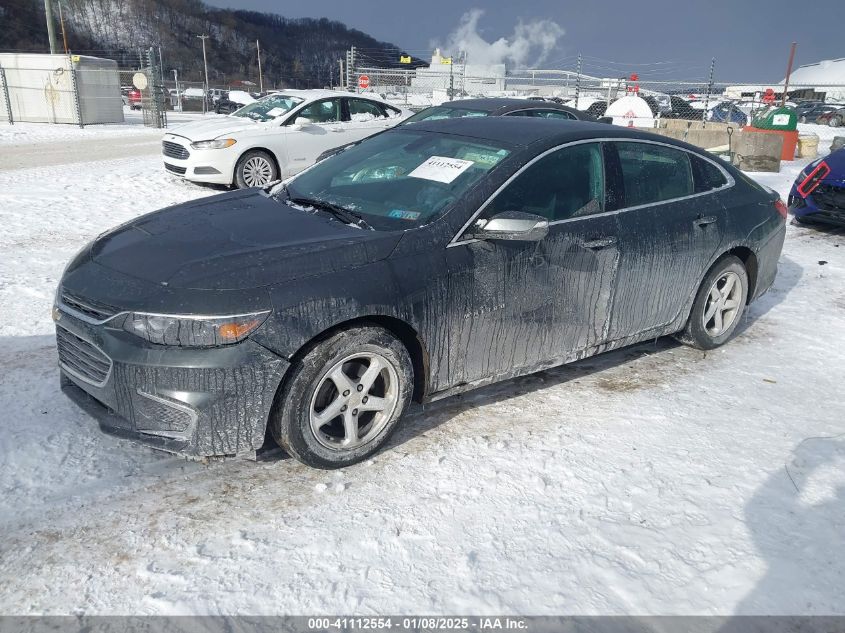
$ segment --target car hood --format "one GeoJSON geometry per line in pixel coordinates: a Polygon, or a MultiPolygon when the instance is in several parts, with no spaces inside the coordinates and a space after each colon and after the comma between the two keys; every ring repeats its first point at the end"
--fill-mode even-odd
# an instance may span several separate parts
{"type": "Polygon", "coordinates": [[[181,136],[191,141],[210,140],[222,136],[250,130],[262,129],[267,127],[267,123],[259,122],[244,117],[228,116],[216,116],[207,120],[196,121],[177,127],[165,134],[165,140],[169,136],[181,136]]]}
{"type": "Polygon", "coordinates": [[[134,278],[171,288],[223,290],[255,288],[320,274],[353,268],[385,258],[390,254],[401,236],[401,232],[372,231],[350,226],[325,215],[295,209],[270,197],[261,190],[253,189],[222,194],[164,209],[126,223],[101,236],[92,244],[89,255],[96,264],[134,278]]]}

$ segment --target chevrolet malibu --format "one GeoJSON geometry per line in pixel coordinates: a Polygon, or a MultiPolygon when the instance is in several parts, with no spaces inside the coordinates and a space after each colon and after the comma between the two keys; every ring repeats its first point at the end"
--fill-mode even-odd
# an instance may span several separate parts
{"type": "Polygon", "coordinates": [[[633,130],[597,124],[524,118],[464,118],[404,125],[367,140],[273,188],[230,192],[150,213],[101,236],[72,259],[61,280],[54,311],[61,378],[65,391],[99,417],[101,425],[159,448],[196,457],[254,454],[268,434],[293,456],[312,467],[331,468],[357,463],[384,445],[413,399],[425,402],[667,334],[702,349],[716,348],[731,338],[748,304],[772,286],[784,238],[786,208],[777,196],[719,160],[687,144],[633,130]]]}
{"type": "Polygon", "coordinates": [[[317,157],[327,150],[359,141],[395,125],[412,114],[371,96],[324,90],[291,90],[274,93],[242,107],[229,116],[211,118],[186,124],[164,135],[162,145],[163,164],[166,171],[194,182],[234,185],[241,188],[266,185],[281,178],[288,178],[316,162],[317,157]]]}

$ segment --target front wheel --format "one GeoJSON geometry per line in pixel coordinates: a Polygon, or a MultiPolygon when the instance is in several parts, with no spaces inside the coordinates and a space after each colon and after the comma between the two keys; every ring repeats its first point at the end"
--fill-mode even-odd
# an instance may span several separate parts
{"type": "Polygon", "coordinates": [[[699,289],[686,326],[677,338],[682,342],[696,348],[706,350],[713,349],[723,344],[731,337],[739,323],[746,306],[748,294],[748,276],[744,265],[741,260],[734,256],[728,256],[718,261],[706,275],[699,289]]]}
{"type": "Polygon", "coordinates": [[[832,127],[839,127],[843,121],[837,116],[834,117],[832,117],[829,121],[829,126],[832,127]]]}
{"type": "Polygon", "coordinates": [[[309,466],[328,469],[344,467],[365,459],[379,449],[389,437],[410,402],[414,383],[411,359],[404,345],[386,330],[376,327],[359,327],[339,332],[311,348],[292,368],[278,399],[270,421],[270,431],[277,443],[296,459],[309,466]]]}
{"type": "Polygon", "coordinates": [[[252,150],[244,153],[238,161],[235,168],[235,182],[238,188],[263,187],[279,178],[279,172],[274,159],[266,152],[259,150],[252,150]]]}

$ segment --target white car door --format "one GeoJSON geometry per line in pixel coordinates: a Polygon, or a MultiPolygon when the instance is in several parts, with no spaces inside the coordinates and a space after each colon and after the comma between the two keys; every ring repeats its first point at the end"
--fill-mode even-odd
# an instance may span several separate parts
{"type": "Polygon", "coordinates": [[[356,140],[347,135],[348,127],[342,120],[342,99],[338,97],[319,100],[307,106],[297,113],[284,127],[287,153],[287,164],[283,171],[282,178],[289,177],[312,165],[323,152],[356,140]],[[294,121],[304,117],[311,122],[301,126],[294,121]]]}

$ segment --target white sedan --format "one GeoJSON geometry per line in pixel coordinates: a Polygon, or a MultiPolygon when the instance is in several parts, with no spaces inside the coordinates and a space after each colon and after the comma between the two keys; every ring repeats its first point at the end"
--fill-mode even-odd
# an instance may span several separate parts
{"type": "Polygon", "coordinates": [[[319,155],[328,150],[355,142],[399,123],[414,113],[400,109],[372,96],[324,90],[291,90],[271,94],[241,108],[229,116],[188,123],[165,134],[162,144],[164,166],[167,171],[192,181],[249,187],[263,186],[273,181],[290,177],[313,164],[319,155]]]}

